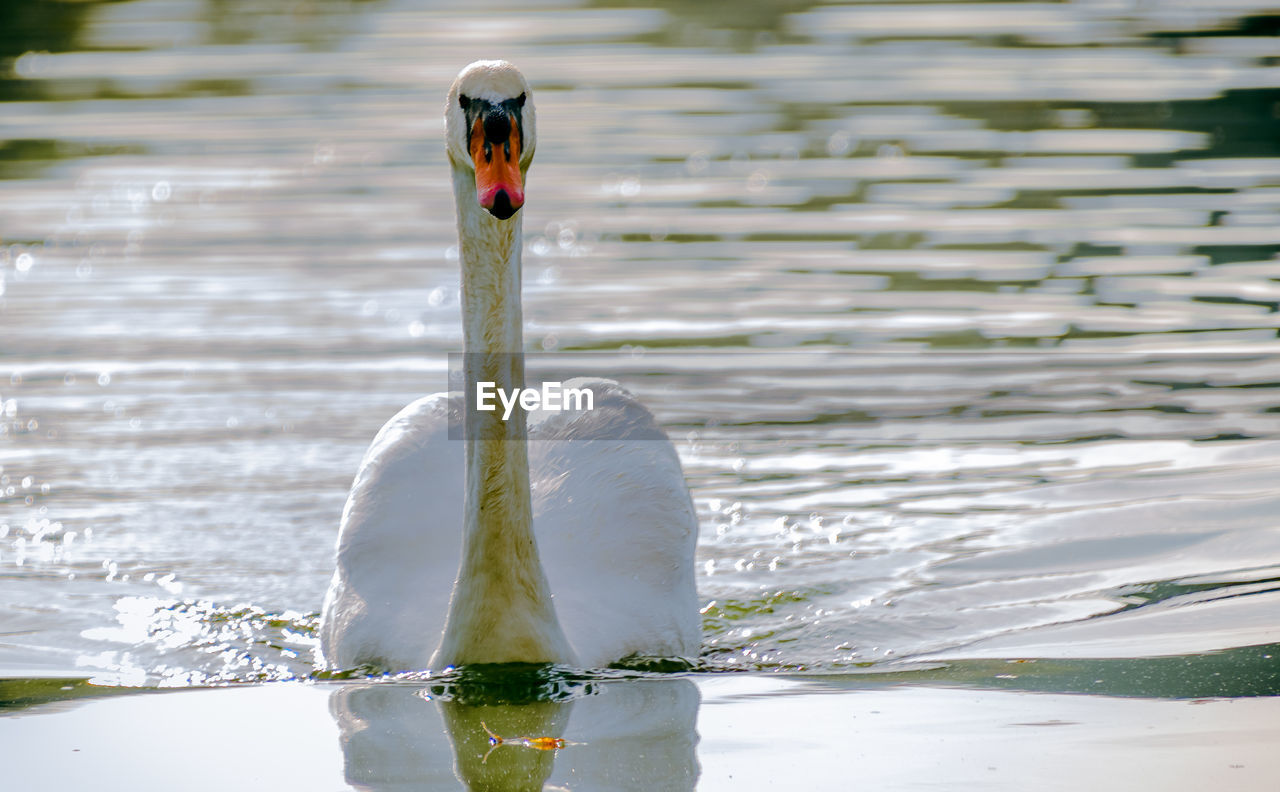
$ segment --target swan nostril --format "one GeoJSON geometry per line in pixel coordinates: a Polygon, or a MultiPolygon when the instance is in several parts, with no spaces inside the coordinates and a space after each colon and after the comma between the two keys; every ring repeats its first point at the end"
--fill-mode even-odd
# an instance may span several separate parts
{"type": "Polygon", "coordinates": [[[513,216],[519,207],[513,205],[511,199],[506,190],[500,190],[494,195],[492,206],[487,209],[491,214],[499,219],[504,220],[513,216]]]}

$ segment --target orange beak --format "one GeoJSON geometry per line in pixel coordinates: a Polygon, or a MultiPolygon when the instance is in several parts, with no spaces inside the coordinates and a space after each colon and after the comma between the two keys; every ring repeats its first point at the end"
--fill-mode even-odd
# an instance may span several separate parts
{"type": "Polygon", "coordinates": [[[470,139],[470,153],[474,162],[478,202],[483,208],[499,219],[506,220],[522,207],[524,200],[522,176],[520,169],[521,139],[520,132],[515,123],[505,123],[505,138],[493,135],[495,125],[485,123],[485,119],[477,118],[472,128],[470,139]]]}

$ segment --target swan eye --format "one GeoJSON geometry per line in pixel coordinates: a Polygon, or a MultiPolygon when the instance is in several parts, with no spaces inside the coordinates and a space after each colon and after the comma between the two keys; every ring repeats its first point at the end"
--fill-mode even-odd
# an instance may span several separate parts
{"type": "Polygon", "coordinates": [[[459,104],[461,108],[465,113],[469,111],[472,100],[467,96],[463,94],[459,94],[459,104]]]}
{"type": "Polygon", "coordinates": [[[526,93],[522,93],[515,99],[516,106],[521,108],[525,105],[526,99],[526,93]]]}

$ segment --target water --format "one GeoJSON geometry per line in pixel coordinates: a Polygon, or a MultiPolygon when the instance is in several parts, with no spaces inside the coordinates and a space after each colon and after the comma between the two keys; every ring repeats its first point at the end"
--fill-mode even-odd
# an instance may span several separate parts
{"type": "MultiPolygon", "coordinates": [[[[1093,662],[1180,663],[1280,642],[1280,340],[1280,41],[1270,3],[747,4],[728,14],[685,4],[465,5],[365,2],[269,3],[234,11],[199,0],[134,0],[122,3],[43,4],[30,17],[0,10],[0,325],[0,676],[81,676],[116,685],[178,685],[306,677],[339,514],[357,462],[379,425],[410,400],[445,386],[447,353],[459,349],[457,248],[439,114],[457,69],[478,57],[504,56],[522,67],[537,95],[540,143],[524,211],[527,345],[585,373],[617,376],[652,408],[677,444],[701,519],[698,589],[705,606],[704,668],[835,674],[889,670],[931,684],[1000,678],[954,660],[1046,658],[1065,665],[1027,688],[1086,693],[1069,680],[1101,672],[1103,694],[1175,697],[1207,696],[1184,674],[1133,690],[1093,662]]],[[[1229,666],[1241,683],[1220,695],[1275,695],[1267,661],[1229,666]]]]}
{"type": "Polygon", "coordinates": [[[341,686],[283,684],[104,698],[49,716],[0,718],[0,735],[21,760],[6,775],[17,785],[65,788],[148,789],[180,783],[187,789],[227,789],[252,778],[255,786],[318,789],[459,789],[456,772],[486,789],[589,789],[666,789],[765,790],[785,784],[820,789],[842,789],[852,776],[876,788],[1020,789],[1030,780],[1047,789],[1200,789],[1228,779],[1234,789],[1264,790],[1275,786],[1275,698],[1186,701],[883,686],[738,674],[699,677],[698,741],[687,706],[695,686],[687,680],[652,680],[624,685],[606,682],[600,695],[528,710],[491,704],[471,711],[505,736],[521,734],[534,720],[560,727],[572,742],[554,754],[504,745],[482,760],[489,748],[478,725],[454,746],[447,737],[466,732],[466,710],[429,701],[420,686],[391,683],[341,686]],[[610,702],[639,724],[599,718],[610,702]],[[353,712],[368,720],[364,730],[348,718],[353,712]],[[149,760],[137,762],[142,745],[149,760]]]}

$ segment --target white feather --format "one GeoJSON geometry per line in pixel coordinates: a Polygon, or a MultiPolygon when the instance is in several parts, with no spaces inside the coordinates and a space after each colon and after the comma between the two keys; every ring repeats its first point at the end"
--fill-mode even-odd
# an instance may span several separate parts
{"type": "MultiPolygon", "coordinates": [[[[526,444],[517,421],[497,429],[515,439],[483,442],[460,438],[465,405],[460,394],[435,394],[411,403],[381,429],[362,462],[343,513],[334,576],[324,602],[320,632],[322,664],[334,669],[368,664],[394,670],[421,669],[460,662],[557,661],[598,668],[631,655],[695,658],[700,642],[693,566],[697,522],[676,452],[648,410],[614,381],[592,379],[567,381],[564,386],[593,390],[593,410],[531,413],[526,444]]],[[[458,208],[463,267],[463,320],[468,352],[520,353],[520,216],[501,222],[478,208],[458,94],[498,101],[523,94],[527,144],[520,166],[526,172],[534,147],[533,106],[527,84],[514,67],[502,62],[481,62],[465,68],[451,90],[445,127],[458,208]]],[[[501,374],[521,385],[518,367],[501,374]]]]}
{"type": "MultiPolygon", "coordinates": [[[[594,390],[594,411],[536,413],[530,428],[529,446],[535,537],[561,625],[580,665],[600,668],[629,655],[696,657],[699,635],[693,561],[697,522],[676,453],[647,409],[612,381],[575,379],[564,385],[594,390]]],[[[449,416],[460,421],[463,395],[439,393],[413,402],[382,428],[362,463],[344,512],[338,546],[338,567],[325,602],[322,635],[325,660],[331,668],[348,668],[366,663],[392,669],[425,669],[439,644],[459,563],[463,517],[463,441],[449,439],[449,416]]]]}

